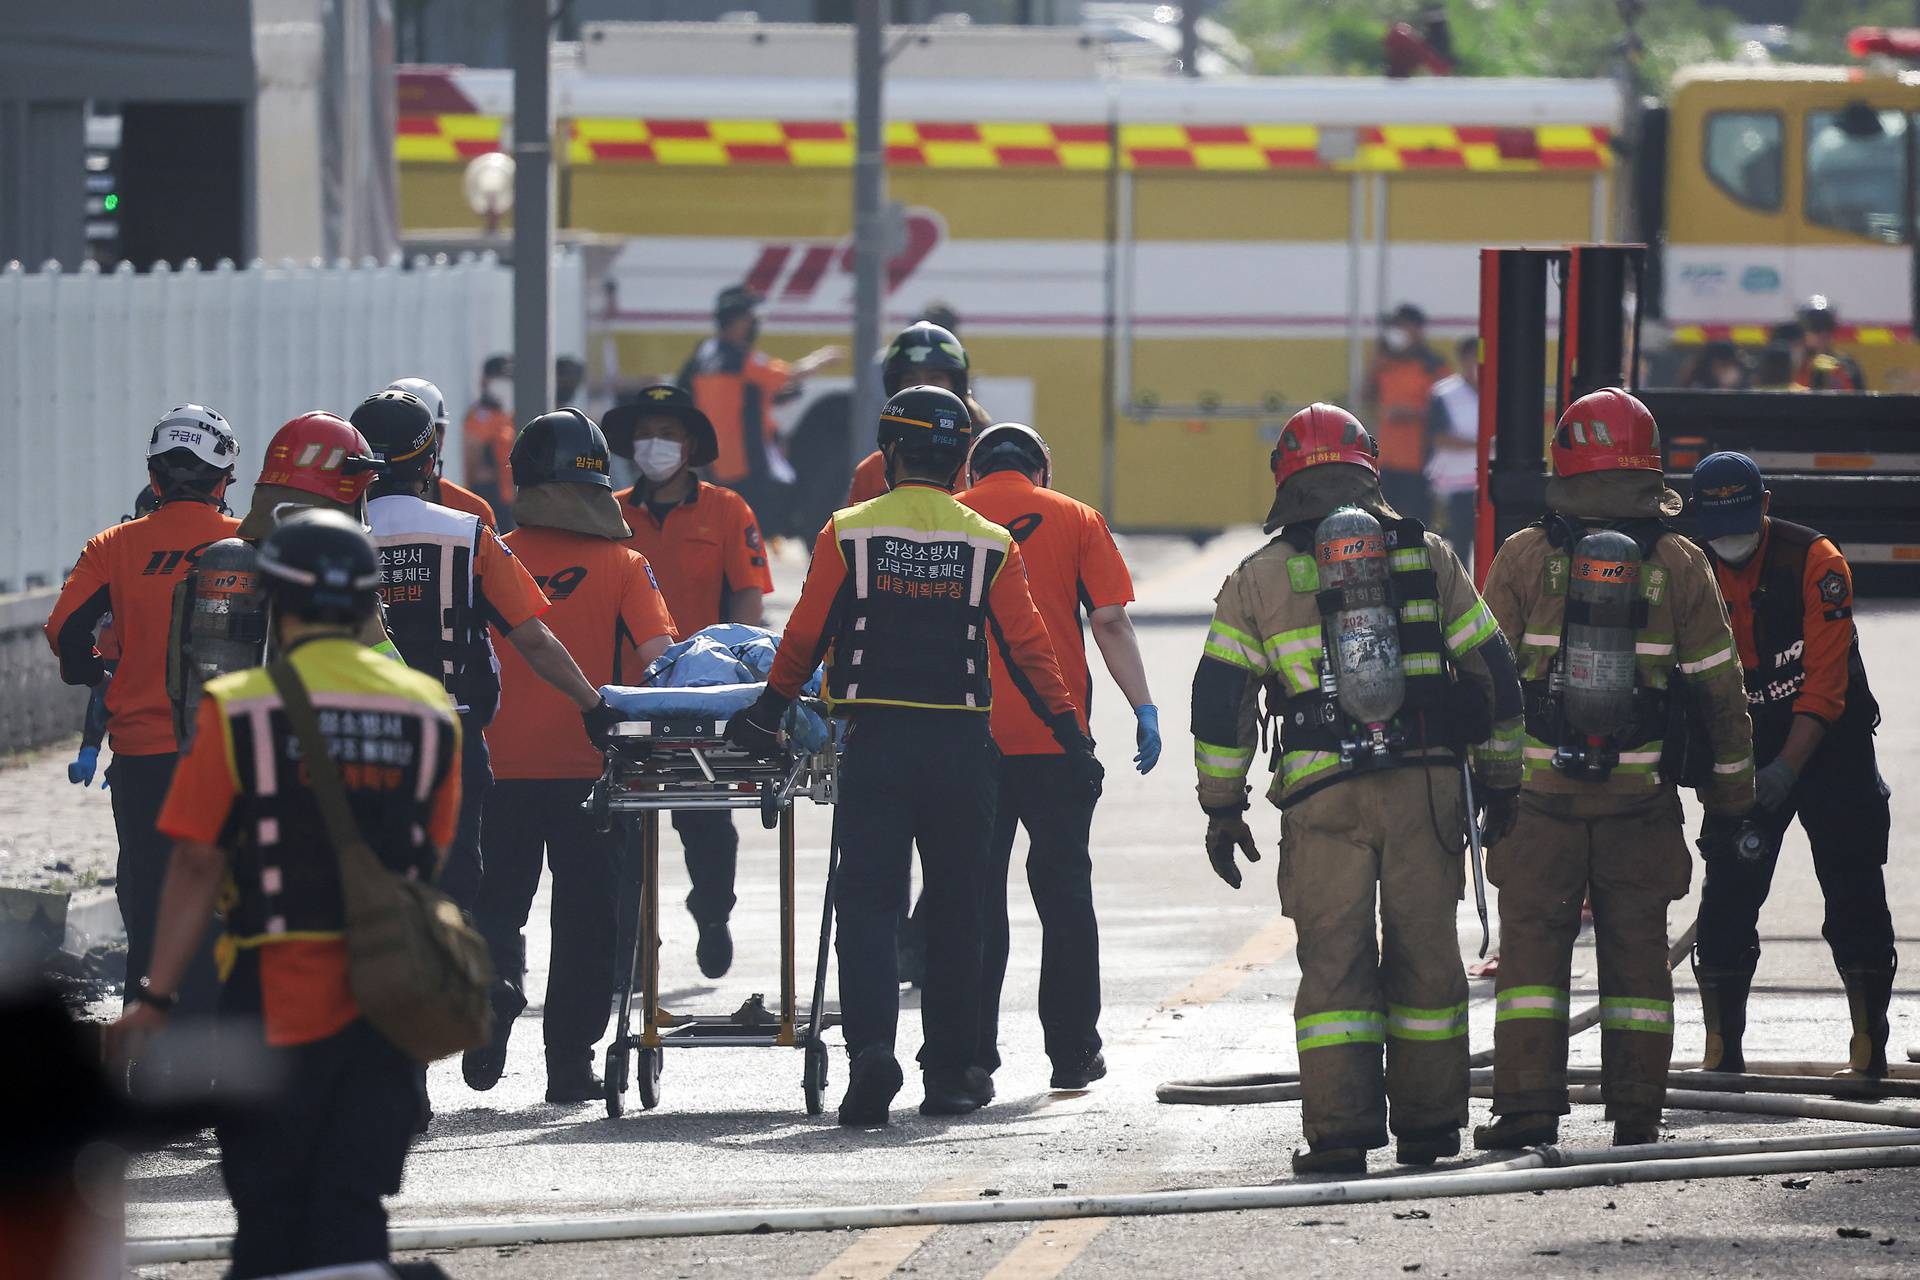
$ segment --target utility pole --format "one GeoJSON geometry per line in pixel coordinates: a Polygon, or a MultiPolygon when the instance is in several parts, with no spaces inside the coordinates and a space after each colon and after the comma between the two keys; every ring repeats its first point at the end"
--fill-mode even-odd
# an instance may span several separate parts
{"type": "Polygon", "coordinates": [[[886,230],[883,219],[885,195],[885,150],[882,92],[884,69],[883,40],[887,0],[856,0],[855,85],[856,150],[853,211],[855,283],[853,352],[851,358],[854,381],[852,428],[850,432],[851,458],[857,460],[869,452],[881,405],[879,377],[874,357],[880,346],[884,304],[883,281],[886,253],[886,230]]]}
{"type": "Polygon", "coordinates": [[[552,259],[554,238],[553,110],[550,83],[550,0],[511,0],[509,39],[513,72],[513,155],[515,162],[513,261],[514,416],[521,423],[551,408],[553,398],[553,353],[552,259]]]}
{"type": "Polygon", "coordinates": [[[1191,78],[1199,78],[1199,40],[1197,28],[1204,0],[1183,0],[1180,13],[1181,49],[1180,58],[1182,75],[1191,78]]]}

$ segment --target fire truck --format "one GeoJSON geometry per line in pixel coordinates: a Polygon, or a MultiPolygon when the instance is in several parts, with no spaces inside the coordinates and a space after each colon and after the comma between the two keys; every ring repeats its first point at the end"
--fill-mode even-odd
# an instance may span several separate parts
{"type": "MultiPolygon", "coordinates": [[[[1322,397],[1356,404],[1384,312],[1410,301],[1431,317],[1429,339],[1442,354],[1477,325],[1480,247],[1640,239],[1653,249],[1641,287],[1649,351],[1727,337],[1754,346],[1809,293],[1831,298],[1874,386],[1902,386],[1912,377],[1913,123],[1920,79],[1870,68],[1702,67],[1681,74],[1664,106],[1633,116],[1614,81],[1477,78],[1133,78],[1108,75],[1072,33],[934,27],[903,32],[889,70],[885,108],[891,232],[886,325],[907,324],[937,299],[959,313],[978,373],[995,381],[999,417],[1028,416],[1055,444],[1057,482],[1128,529],[1200,530],[1259,519],[1271,496],[1265,458],[1276,425],[1296,406],[1322,397]]],[[[591,375],[602,387],[672,374],[705,334],[719,289],[745,281],[766,295],[763,346],[783,356],[844,339],[851,329],[852,87],[848,29],[762,24],[606,24],[558,51],[555,73],[560,228],[608,247],[588,321],[591,375]]],[[[466,165],[510,140],[511,74],[502,70],[401,67],[397,153],[403,225],[416,239],[473,228],[461,181],[466,165]]]]}

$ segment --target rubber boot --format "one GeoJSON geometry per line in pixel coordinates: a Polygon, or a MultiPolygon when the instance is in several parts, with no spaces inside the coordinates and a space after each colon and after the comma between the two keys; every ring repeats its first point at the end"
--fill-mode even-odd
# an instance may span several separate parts
{"type": "Polygon", "coordinates": [[[494,1017],[489,1043],[462,1054],[462,1074],[469,1087],[477,1091],[488,1091],[497,1084],[504,1072],[509,1040],[514,1022],[528,1004],[523,993],[525,945],[523,937],[497,949],[494,956],[496,973],[491,995],[494,1017]]]}
{"type": "Polygon", "coordinates": [[[1887,1047],[1889,1035],[1888,1010],[1894,978],[1894,966],[1881,970],[1842,970],[1841,975],[1848,998],[1853,1033],[1850,1041],[1848,1070],[1841,1074],[1869,1078],[1881,1078],[1887,1074],[1887,1047]]]}
{"type": "Polygon", "coordinates": [[[849,1127],[874,1127],[888,1124],[890,1103],[903,1084],[903,1073],[890,1048],[884,1045],[871,1045],[854,1054],[850,1060],[848,1086],[838,1110],[838,1124],[849,1127]]]}
{"type": "Polygon", "coordinates": [[[1457,1156],[1461,1148],[1459,1128],[1448,1127],[1401,1135],[1396,1138],[1396,1164],[1420,1167],[1431,1165],[1439,1159],[1457,1156]]]}
{"type": "Polygon", "coordinates": [[[1657,1144],[1660,1140],[1659,1118],[1639,1115],[1615,1119],[1611,1145],[1616,1147],[1657,1144]]]}
{"type": "Polygon", "coordinates": [[[1537,1146],[1550,1145],[1558,1141],[1558,1114],[1539,1112],[1515,1112],[1495,1117],[1493,1124],[1476,1127],[1474,1131],[1474,1147],[1484,1151],[1514,1150],[1537,1146]]]}
{"type": "Polygon", "coordinates": [[[1706,1030],[1702,1067],[1706,1071],[1745,1073],[1743,1042],[1752,970],[1718,969],[1699,965],[1696,961],[1694,971],[1699,988],[1706,1030]]]}
{"type": "Polygon", "coordinates": [[[1297,1175],[1310,1174],[1365,1174],[1367,1170],[1367,1152],[1364,1147],[1325,1143],[1295,1150],[1291,1158],[1292,1171],[1297,1175]]]}

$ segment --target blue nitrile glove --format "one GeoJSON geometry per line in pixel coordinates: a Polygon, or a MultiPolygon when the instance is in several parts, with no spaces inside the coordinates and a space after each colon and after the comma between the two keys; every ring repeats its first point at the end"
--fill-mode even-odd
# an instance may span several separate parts
{"type": "Polygon", "coordinates": [[[1161,755],[1162,747],[1157,706],[1151,704],[1143,704],[1135,709],[1137,723],[1136,732],[1137,751],[1134,760],[1139,773],[1144,775],[1152,771],[1161,755]]]}
{"type": "Polygon", "coordinates": [[[69,782],[76,785],[91,786],[96,773],[99,751],[99,747],[87,745],[80,748],[75,758],[67,767],[69,782]]]}
{"type": "Polygon", "coordinates": [[[825,749],[831,738],[831,728],[825,719],[797,701],[789,707],[783,720],[783,728],[791,742],[805,754],[815,754],[825,749]]]}

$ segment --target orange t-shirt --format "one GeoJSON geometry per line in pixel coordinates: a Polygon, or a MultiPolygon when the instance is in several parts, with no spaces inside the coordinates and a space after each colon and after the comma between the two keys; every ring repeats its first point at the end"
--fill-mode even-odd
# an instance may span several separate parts
{"type": "MultiPolygon", "coordinates": [[[[988,474],[957,500],[1008,530],[1020,547],[1033,599],[1044,621],[1083,730],[1088,730],[1092,686],[1082,631],[1082,611],[1129,604],[1134,598],[1130,575],[1103,517],[1096,510],[1062,493],[1040,487],[1015,470],[988,474]]],[[[1063,748],[1023,698],[999,696],[1007,681],[1004,657],[996,644],[989,649],[995,692],[991,715],[994,740],[1005,755],[1060,754],[1063,748]]]]}
{"type": "Polygon", "coordinates": [[[492,505],[477,494],[451,481],[441,478],[436,481],[436,494],[434,500],[440,505],[475,516],[482,524],[491,528],[496,525],[496,517],[492,505]]]}
{"type": "Polygon", "coordinates": [[[510,465],[510,456],[516,432],[513,420],[504,410],[485,403],[475,403],[463,421],[463,436],[468,473],[465,477],[472,485],[497,489],[503,501],[510,501],[515,490],[510,465]]]}
{"type": "Polygon", "coordinates": [[[767,442],[777,435],[771,405],[793,378],[789,363],[756,350],[747,352],[737,371],[696,372],[685,382],[698,407],[713,422],[719,453],[710,471],[717,481],[732,482],[748,476],[750,470],[744,436],[749,429],[758,429],[767,442]]]}
{"type": "Polygon", "coordinates": [[[1379,464],[1382,470],[1420,472],[1425,464],[1427,414],[1433,385],[1446,373],[1446,364],[1430,352],[1423,349],[1400,355],[1379,357],[1370,373],[1368,388],[1377,419],[1373,426],[1379,450],[1379,464]]]}
{"type": "MultiPolygon", "coordinates": [[[[619,542],[550,528],[522,526],[503,539],[552,601],[542,620],[569,651],[593,686],[638,682],[637,647],[659,636],[675,636],[675,624],[646,558],[619,542]]],[[[495,777],[506,779],[577,779],[598,777],[604,766],[603,756],[588,739],[578,711],[570,700],[538,677],[513,645],[500,645],[502,706],[485,732],[495,777]]]]}
{"type": "MultiPolygon", "coordinates": [[[[1801,662],[1806,677],[1793,703],[1793,712],[1815,717],[1831,727],[1844,711],[1849,680],[1849,657],[1855,633],[1852,617],[1852,587],[1850,567],[1833,542],[1822,536],[1808,546],[1802,585],[1803,609],[1801,662]]],[[[1746,564],[1737,568],[1715,559],[1715,574],[1726,604],[1742,667],[1750,673],[1760,665],[1754,637],[1753,597],[1760,584],[1761,572],[1768,555],[1771,525],[1770,519],[1761,546],[1746,564]]]]}
{"type": "Polygon", "coordinates": [[[682,638],[727,619],[724,615],[732,593],[749,588],[768,594],[773,588],[763,540],[755,516],[745,499],[732,490],[699,481],[691,497],[657,520],[644,502],[636,502],[633,488],[617,493],[633,535],[627,545],[643,554],[653,569],[682,638]]]}
{"type": "Polygon", "coordinates": [[[855,467],[847,500],[847,506],[856,505],[887,493],[885,457],[879,450],[874,450],[855,467]]]}
{"type": "MultiPolygon", "coordinates": [[[[349,965],[345,941],[336,937],[279,941],[257,948],[264,1034],[269,1045],[305,1044],[334,1034],[359,1015],[349,984],[349,965]]],[[[155,827],[173,840],[215,845],[220,840],[238,794],[229,738],[218,703],[206,696],[198,708],[192,746],[181,757],[155,827]]],[[[460,802],[460,770],[450,767],[431,798],[426,835],[439,850],[451,845],[456,833],[460,802]]]]}
{"type": "Polygon", "coordinates": [[[165,686],[173,591],[207,544],[234,536],[240,522],[203,502],[176,499],[143,518],[109,527],[90,540],[67,578],[44,630],[69,683],[95,684],[102,670],[93,632],[101,616],[111,611],[120,652],[119,664],[107,697],[111,748],[116,754],[139,755],[169,754],[177,750],[171,704],[165,686]]]}

